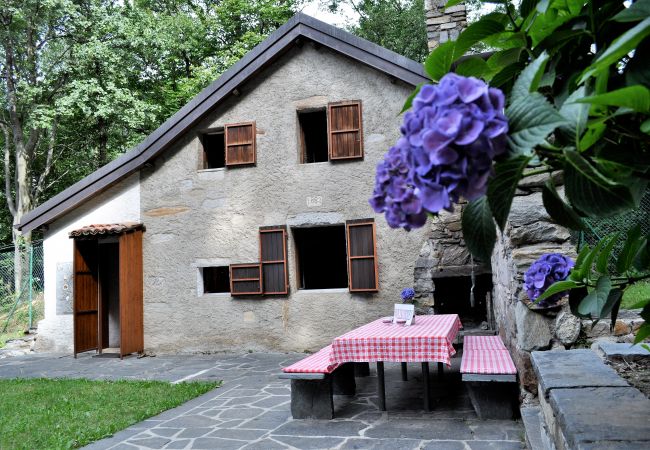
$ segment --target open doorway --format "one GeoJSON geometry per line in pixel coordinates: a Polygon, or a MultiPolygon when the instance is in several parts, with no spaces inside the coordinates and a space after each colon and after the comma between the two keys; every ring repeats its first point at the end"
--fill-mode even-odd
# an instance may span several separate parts
{"type": "Polygon", "coordinates": [[[144,351],[143,325],[142,234],[145,228],[140,224],[112,224],[110,225],[94,225],[70,232],[70,237],[74,239],[74,354],[94,350],[101,354],[104,349],[114,349],[122,357],[127,354],[144,351]]]}

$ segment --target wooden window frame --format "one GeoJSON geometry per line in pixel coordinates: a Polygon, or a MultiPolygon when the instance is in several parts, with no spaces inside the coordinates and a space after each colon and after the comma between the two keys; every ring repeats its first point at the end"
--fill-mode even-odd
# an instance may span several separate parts
{"type": "Polygon", "coordinates": [[[276,264],[283,263],[284,267],[285,288],[284,291],[264,291],[263,285],[260,286],[264,295],[287,295],[289,292],[288,269],[287,242],[287,226],[268,226],[266,227],[260,227],[259,232],[259,248],[261,272],[260,273],[262,279],[264,266],[266,264],[276,264]],[[272,232],[282,232],[283,260],[273,260],[265,261],[263,258],[263,254],[262,237],[263,233],[270,233],[272,232]]]}
{"type": "Polygon", "coordinates": [[[328,157],[329,161],[349,160],[356,159],[364,159],[363,121],[362,104],[361,100],[345,100],[347,101],[331,102],[327,104],[327,121],[328,157]],[[332,151],[332,141],[331,136],[335,133],[348,133],[354,131],[358,132],[359,138],[360,152],[360,156],[352,156],[334,157],[332,151]],[[348,106],[350,105],[357,105],[359,114],[359,128],[344,130],[332,130],[332,107],[348,106]]]}
{"type": "Polygon", "coordinates": [[[260,263],[245,263],[241,264],[229,264],[230,280],[230,292],[231,296],[256,295],[261,295],[263,292],[263,276],[262,267],[260,263]],[[242,268],[249,268],[254,267],[258,268],[259,277],[255,278],[235,278],[233,275],[233,269],[242,268]],[[251,281],[257,281],[259,285],[259,291],[243,292],[236,292],[234,289],[234,284],[238,282],[249,282],[251,281]]]}
{"type": "Polygon", "coordinates": [[[356,292],[360,293],[365,292],[379,292],[378,266],[377,251],[376,226],[374,219],[358,219],[354,220],[346,221],[347,254],[348,262],[348,288],[350,292],[356,292]],[[373,255],[355,256],[351,256],[350,227],[359,226],[367,226],[372,225],[373,255]],[[374,259],[374,269],[375,287],[371,288],[361,289],[353,288],[352,259],[374,259]]]}
{"type": "Polygon", "coordinates": [[[224,127],[224,140],[225,162],[225,167],[232,167],[248,165],[256,165],[256,124],[255,120],[250,122],[244,122],[225,124],[224,127]],[[252,149],[253,157],[252,161],[240,162],[229,162],[228,157],[228,147],[234,147],[241,146],[244,145],[252,145],[252,149]],[[229,144],[229,139],[228,134],[230,128],[240,127],[242,126],[252,126],[252,140],[249,142],[233,144],[229,144]]]}

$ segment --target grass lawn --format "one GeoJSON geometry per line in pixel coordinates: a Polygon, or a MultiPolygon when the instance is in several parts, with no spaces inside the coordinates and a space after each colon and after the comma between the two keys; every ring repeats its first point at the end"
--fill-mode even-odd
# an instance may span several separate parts
{"type": "Polygon", "coordinates": [[[52,449],[80,447],[96,440],[110,436],[116,432],[168,409],[175,407],[220,385],[215,382],[198,382],[173,384],[156,381],[112,381],[25,379],[0,380],[0,449],[52,449]]]}

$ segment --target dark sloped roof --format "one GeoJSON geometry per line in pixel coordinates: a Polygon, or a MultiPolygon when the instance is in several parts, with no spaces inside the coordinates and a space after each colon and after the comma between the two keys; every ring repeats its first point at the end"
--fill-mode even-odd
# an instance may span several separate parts
{"type": "Polygon", "coordinates": [[[50,199],[25,215],[17,228],[24,231],[29,231],[47,224],[138,170],[170,146],[186,131],[206,116],[211,109],[230,96],[240,86],[249,80],[295,45],[298,39],[312,41],[413,86],[428,80],[420,64],[410,59],[304,14],[298,13],[247,54],[164,123],[137,146],[131,150],[50,199]]]}
{"type": "Polygon", "coordinates": [[[85,226],[79,229],[74,230],[69,233],[69,238],[77,238],[98,236],[119,235],[131,231],[142,229],[144,229],[144,225],[136,222],[123,222],[125,223],[103,224],[96,224],[85,226]]]}

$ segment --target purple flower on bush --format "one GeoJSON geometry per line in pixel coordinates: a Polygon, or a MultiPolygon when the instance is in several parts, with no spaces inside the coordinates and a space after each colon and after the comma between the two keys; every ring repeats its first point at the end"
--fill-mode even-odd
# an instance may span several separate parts
{"type": "MultiPolygon", "coordinates": [[[[531,301],[535,301],[549,286],[558,281],[566,280],[570,271],[575,265],[573,260],[563,255],[555,253],[550,253],[543,255],[531,265],[524,275],[524,286],[531,301]]],[[[540,306],[546,306],[554,303],[564,296],[567,292],[561,292],[539,302],[540,306]]]]}
{"type": "Polygon", "coordinates": [[[486,192],[488,179],[493,172],[492,165],[493,159],[506,151],[506,134],[508,130],[508,123],[503,111],[505,100],[502,92],[473,77],[464,77],[451,73],[444,76],[437,85],[424,85],[414,99],[411,110],[406,113],[401,128],[402,136],[388,152],[382,162],[378,165],[374,191],[370,203],[375,211],[385,213],[387,222],[391,227],[416,228],[425,225],[427,212],[436,213],[443,209],[452,210],[452,203],[456,203],[462,197],[468,200],[475,200],[486,192]]]}
{"type": "Polygon", "coordinates": [[[401,293],[401,297],[404,304],[405,303],[411,301],[415,297],[415,293],[414,289],[410,288],[404,288],[401,293]]]}

